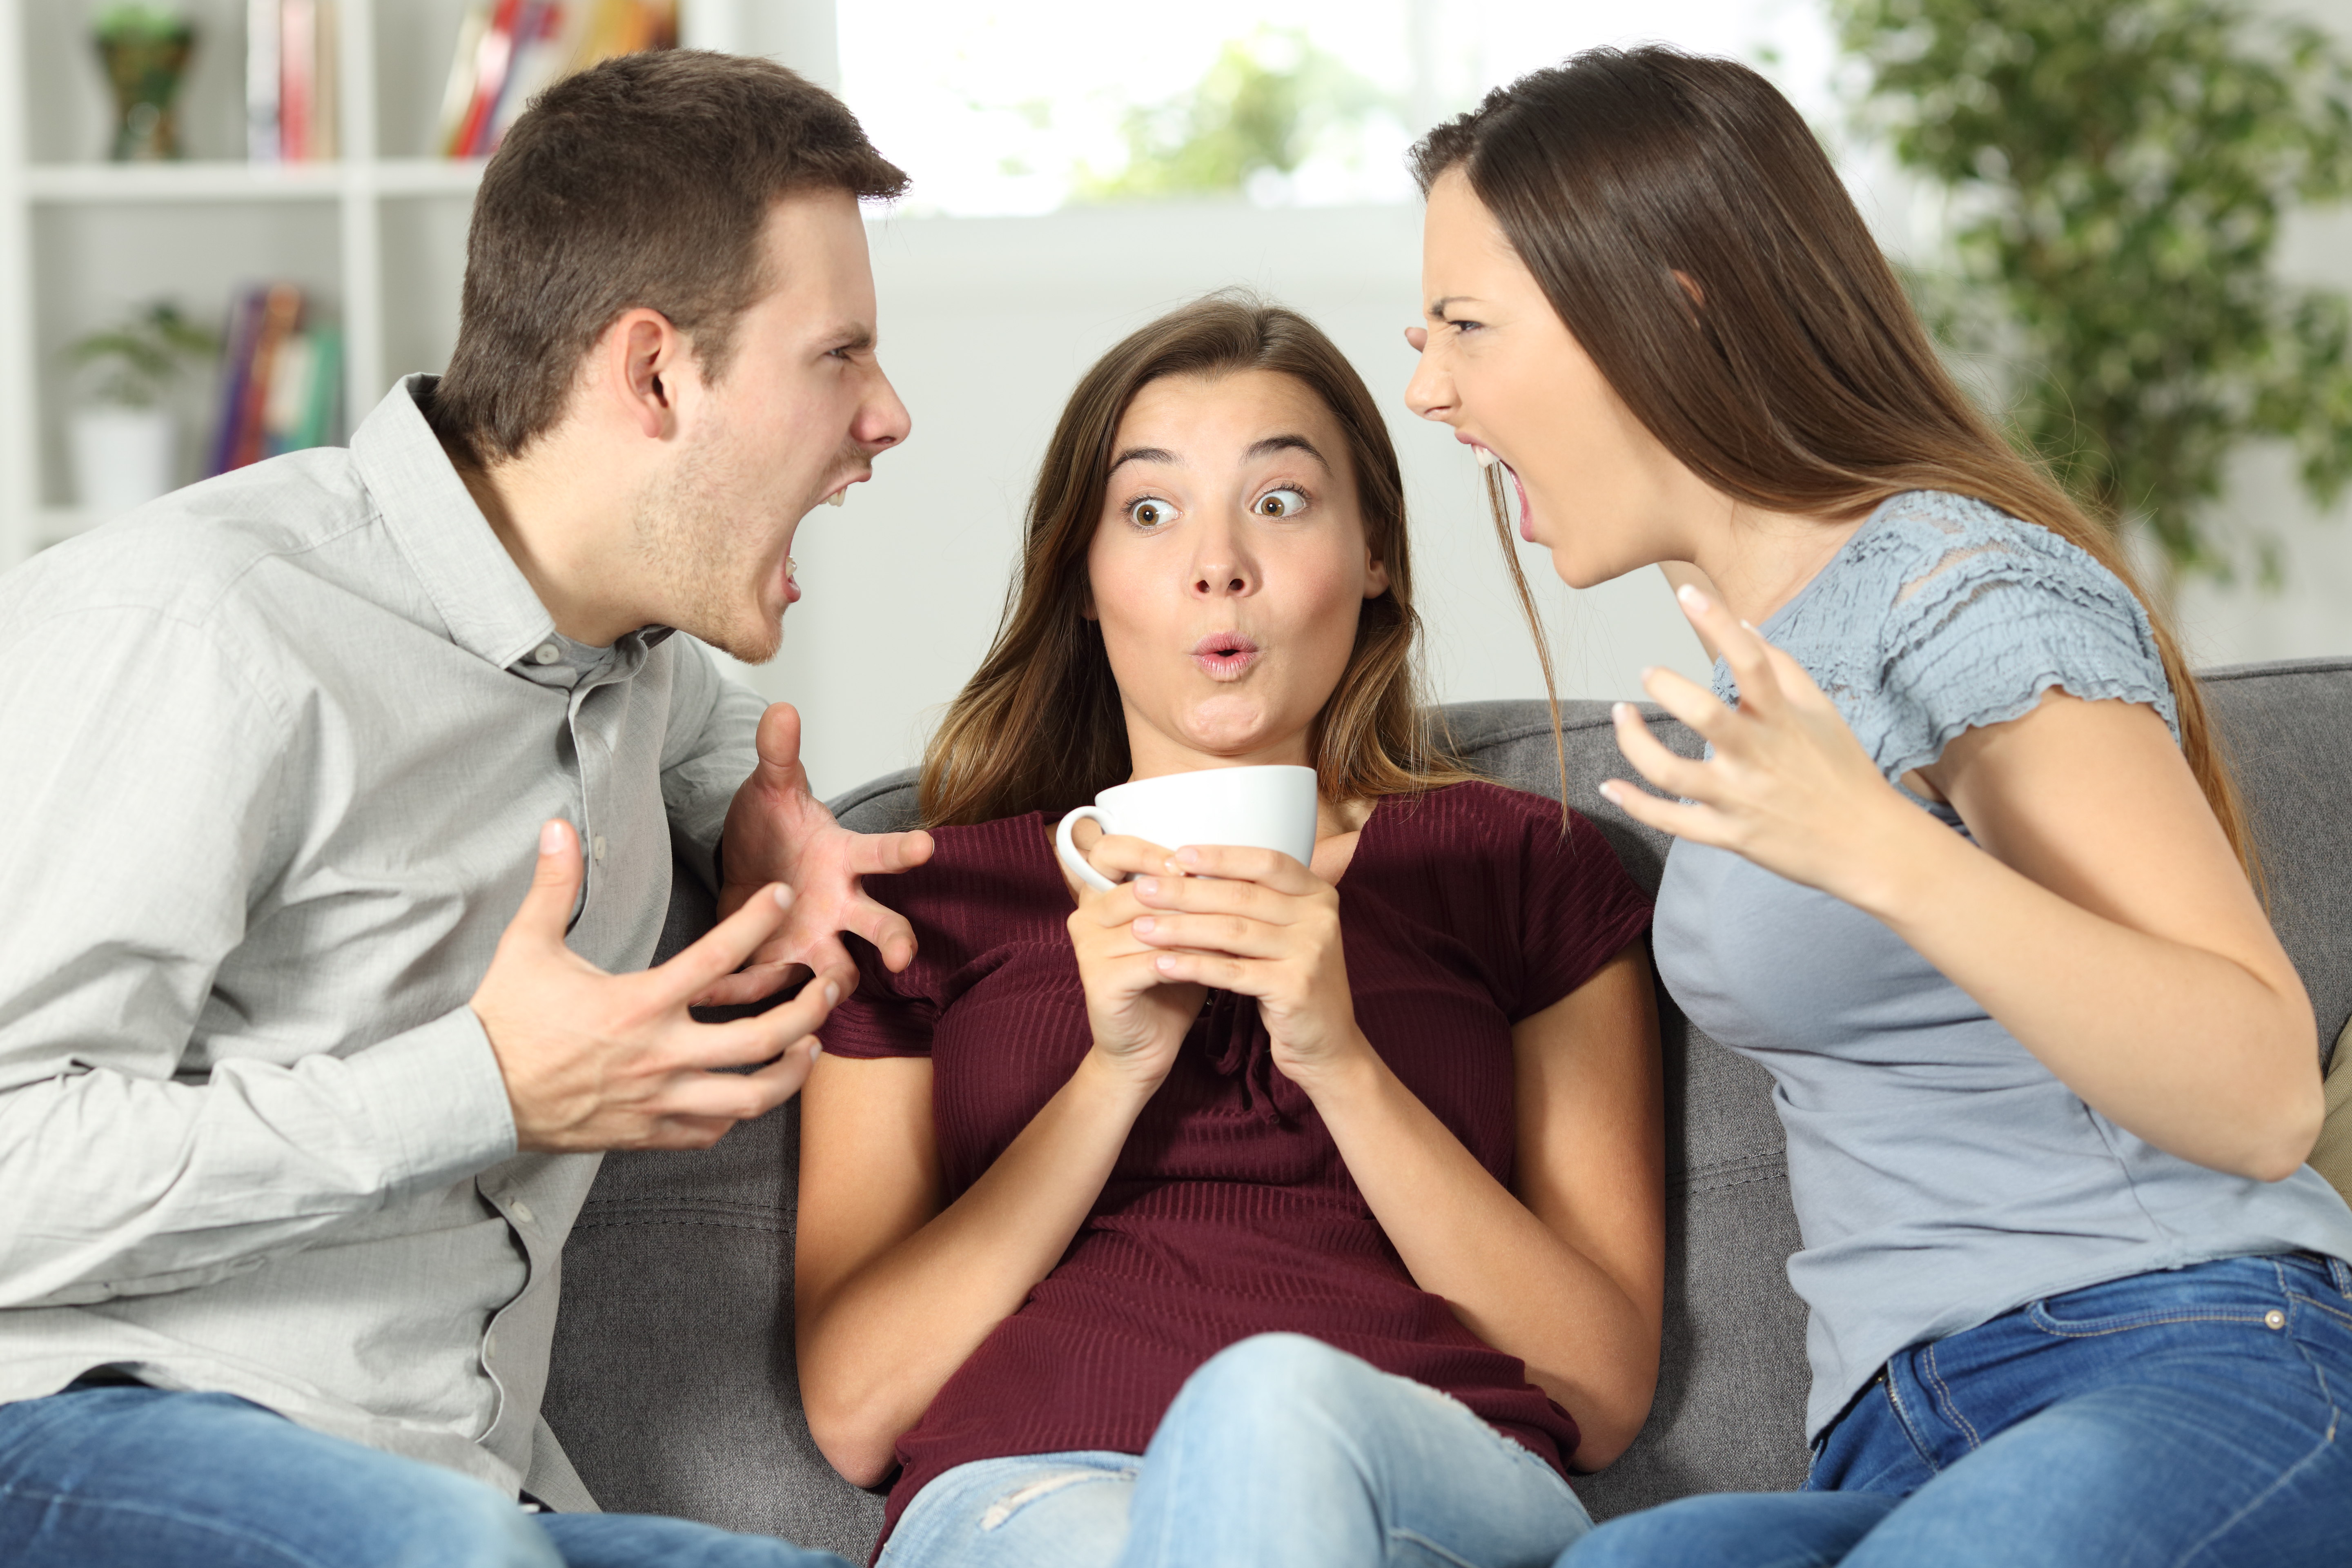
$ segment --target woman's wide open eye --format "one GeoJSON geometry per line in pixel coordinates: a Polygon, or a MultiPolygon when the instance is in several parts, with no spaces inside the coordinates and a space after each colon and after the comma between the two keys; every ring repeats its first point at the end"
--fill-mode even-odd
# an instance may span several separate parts
{"type": "Polygon", "coordinates": [[[1293,518],[1304,511],[1308,504],[1307,496],[1296,489],[1285,488],[1267,492],[1254,504],[1252,510],[1255,515],[1270,518],[1293,518]]]}
{"type": "Polygon", "coordinates": [[[1155,530],[1173,521],[1178,514],[1177,510],[1170,503],[1156,498],[1145,498],[1130,504],[1127,510],[1127,516],[1131,523],[1147,531],[1155,530]]]}

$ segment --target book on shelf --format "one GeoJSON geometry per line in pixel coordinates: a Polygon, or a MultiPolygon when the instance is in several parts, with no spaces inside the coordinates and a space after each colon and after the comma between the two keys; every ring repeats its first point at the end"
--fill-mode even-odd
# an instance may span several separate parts
{"type": "Polygon", "coordinates": [[[280,281],[243,290],[232,304],[221,363],[219,407],[205,468],[208,478],[281,453],[331,443],[339,434],[343,356],[341,333],[334,325],[309,321],[306,298],[299,286],[280,281]]]}
{"type": "Polygon", "coordinates": [[[495,151],[509,127],[536,96],[560,79],[618,55],[676,46],[677,38],[677,0],[471,0],[460,24],[444,96],[436,141],[440,151],[449,157],[485,157],[495,151]]]}
{"type": "Polygon", "coordinates": [[[329,162],[340,156],[338,60],[340,38],[337,0],[247,0],[247,122],[248,160],[258,163],[329,162]]]}

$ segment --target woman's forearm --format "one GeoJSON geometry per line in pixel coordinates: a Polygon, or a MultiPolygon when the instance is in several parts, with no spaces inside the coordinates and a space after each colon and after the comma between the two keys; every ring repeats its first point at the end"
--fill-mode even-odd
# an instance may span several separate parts
{"type": "Polygon", "coordinates": [[[2114,1122],[2172,1154],[2217,1169],[2266,1180],[2281,1179],[2300,1165],[2318,1131],[2322,1101],[2311,1009],[2299,985],[2285,987],[2225,955],[2135,929],[2062,897],[1920,814],[1906,839],[1877,857],[1882,871],[1854,899],[1971,997],[2085,1102],[2114,1122]]]}
{"type": "Polygon", "coordinates": [[[845,1281],[798,1319],[799,1371],[812,1433],[835,1468],[858,1484],[874,1485],[888,1469],[898,1437],[915,1424],[942,1385],[1060,1259],[1099,1193],[1151,1089],[1104,1066],[1092,1053],[978,1182],[934,1218],[845,1281]]]}
{"type": "Polygon", "coordinates": [[[1445,1298],[1464,1324],[1488,1343],[1524,1361],[1529,1379],[1576,1416],[1584,1437],[1574,1461],[1590,1469],[1608,1463],[1630,1443],[1645,1419],[1655,1385],[1659,1342],[1655,1322],[1629,1287],[1559,1237],[1490,1174],[1368,1045],[1306,1086],[1364,1197],[1420,1288],[1445,1298]]]}

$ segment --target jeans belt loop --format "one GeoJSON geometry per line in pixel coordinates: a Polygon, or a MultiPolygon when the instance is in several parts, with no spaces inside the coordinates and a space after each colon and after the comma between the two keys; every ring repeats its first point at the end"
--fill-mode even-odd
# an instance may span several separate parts
{"type": "Polygon", "coordinates": [[[2347,1300],[2352,1301],[2352,1264],[2339,1258],[2329,1256],[2324,1258],[2331,1280],[2340,1294],[2347,1300]]]}

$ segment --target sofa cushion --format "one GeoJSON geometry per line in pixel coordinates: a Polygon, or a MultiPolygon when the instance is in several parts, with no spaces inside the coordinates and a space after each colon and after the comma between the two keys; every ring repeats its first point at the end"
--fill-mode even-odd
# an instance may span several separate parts
{"type": "MultiPolygon", "coordinates": [[[[879,1526],[879,1499],[843,1482],[814,1450],[798,1405],[788,1322],[796,1153],[795,1107],[732,1131],[711,1152],[609,1157],[570,1241],[547,1417],[604,1507],[684,1515],[863,1556],[879,1526]]],[[[1662,994],[1661,1023],[1668,1097],[1668,1268],[1665,1335],[1659,1392],[1648,1425],[1623,1458],[1577,1487],[1598,1518],[1700,1490],[1790,1488],[1803,1476],[1804,1311],[1787,1286],[1784,1261],[1799,1244],[1767,1075],[1691,1028],[1662,994]]],[[[2312,992],[2327,1042],[2352,1015],[2352,914],[2335,893],[2352,858],[2352,659],[2232,668],[2209,677],[2217,720],[2234,752],[2269,868],[2273,918],[2312,992]]],[[[1596,795],[1601,779],[1626,775],[1602,703],[1565,704],[1568,799],[1598,825],[1640,885],[1655,891],[1666,844],[1596,795]]],[[[1549,795],[1558,781],[1549,719],[1540,702],[1488,702],[1444,710],[1458,746],[1497,781],[1549,795]]],[[[845,825],[873,832],[914,821],[912,773],[879,779],[832,803],[845,825]]],[[[678,877],[664,955],[708,927],[712,912],[698,880],[678,877]]],[[[1652,730],[1679,752],[1696,754],[1696,738],[1651,711],[1652,730]]]]}

